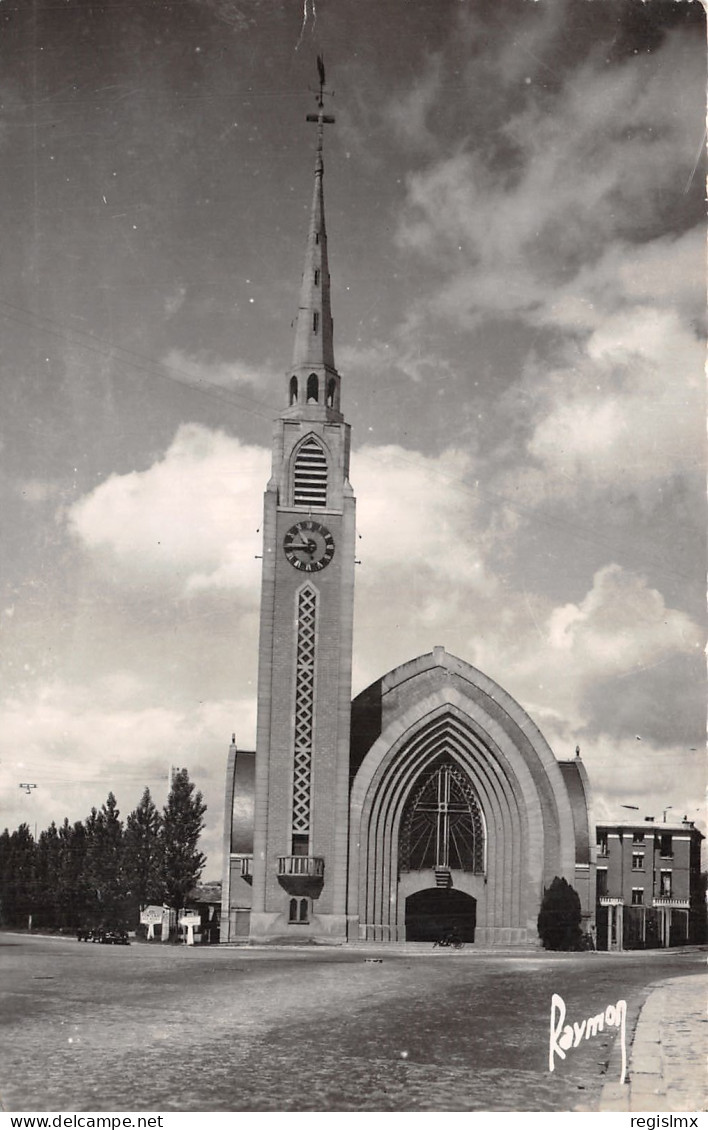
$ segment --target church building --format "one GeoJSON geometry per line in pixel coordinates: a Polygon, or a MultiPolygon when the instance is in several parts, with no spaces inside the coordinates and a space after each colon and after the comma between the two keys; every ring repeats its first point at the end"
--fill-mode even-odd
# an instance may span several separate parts
{"type": "Polygon", "coordinates": [[[342,381],[335,365],[323,189],[323,133],[333,118],[324,113],[321,86],[315,123],[317,136],[314,187],[292,360],[283,391],[283,408],[274,428],[272,472],[265,491],[256,751],[243,751],[232,740],[227,767],[221,941],[431,941],[454,929],[462,940],[485,945],[538,944],[536,924],[544,889],[556,875],[565,878],[579,894],[587,930],[595,908],[594,833],[590,826],[588,777],[579,756],[560,762],[524,709],[494,681],[439,646],[384,675],[351,701],[356,499],[349,478],[350,430],[343,413],[342,381]]]}

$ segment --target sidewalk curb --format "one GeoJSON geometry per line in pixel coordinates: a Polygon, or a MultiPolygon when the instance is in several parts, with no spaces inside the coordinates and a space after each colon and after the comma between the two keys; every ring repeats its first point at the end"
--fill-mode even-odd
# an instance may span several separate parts
{"type": "Polygon", "coordinates": [[[708,1047],[708,974],[701,973],[664,980],[653,986],[640,1011],[629,1053],[628,1081],[624,1084],[609,1083],[603,1088],[598,1109],[602,1112],[699,1112],[705,1110],[708,1093],[706,1070],[706,1051],[708,1047]]]}

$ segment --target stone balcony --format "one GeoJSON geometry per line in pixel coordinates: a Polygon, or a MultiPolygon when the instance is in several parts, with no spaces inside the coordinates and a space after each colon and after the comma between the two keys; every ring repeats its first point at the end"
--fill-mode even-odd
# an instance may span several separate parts
{"type": "Polygon", "coordinates": [[[302,855],[278,856],[277,874],[279,882],[290,894],[318,897],[323,885],[324,877],[325,861],[323,857],[302,855]]]}

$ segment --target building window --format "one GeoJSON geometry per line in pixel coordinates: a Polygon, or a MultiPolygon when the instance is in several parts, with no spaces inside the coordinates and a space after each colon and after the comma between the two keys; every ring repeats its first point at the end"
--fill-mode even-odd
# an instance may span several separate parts
{"type": "Polygon", "coordinates": [[[632,893],[631,904],[634,906],[639,906],[643,905],[644,901],[644,893],[643,888],[632,888],[632,893]]]}
{"type": "Polygon", "coordinates": [[[295,459],[293,474],[293,505],[311,508],[324,508],[327,504],[327,489],[328,467],[326,454],[319,442],[312,435],[299,446],[295,459]]]}
{"type": "Polygon", "coordinates": [[[318,311],[314,311],[313,314],[312,324],[313,332],[316,333],[318,332],[319,324],[319,315],[318,311]]]}
{"type": "Polygon", "coordinates": [[[298,385],[297,376],[292,376],[290,383],[290,405],[293,405],[297,403],[298,395],[298,385]]]}
{"type": "Polygon", "coordinates": [[[644,870],[644,853],[634,853],[632,856],[632,870],[644,870]]]}
{"type": "Polygon", "coordinates": [[[607,868],[597,869],[597,896],[603,896],[607,894],[608,884],[607,882],[608,876],[607,868]]]}
{"type": "Polygon", "coordinates": [[[320,242],[320,235],[319,231],[316,231],[315,236],[315,243],[317,246],[320,242]]]}
{"type": "Polygon", "coordinates": [[[672,875],[671,871],[660,871],[660,897],[665,898],[672,898],[672,875]]]}
{"type": "Polygon", "coordinates": [[[314,274],[314,284],[315,286],[319,286],[320,276],[320,271],[319,269],[315,269],[314,274]]]}
{"type": "Polygon", "coordinates": [[[672,845],[672,838],[671,834],[662,834],[660,837],[660,856],[663,858],[672,858],[673,854],[672,845]]]}
{"type": "Polygon", "coordinates": [[[308,924],[310,920],[310,900],[306,898],[291,898],[289,902],[289,909],[288,922],[291,924],[308,924]]]}
{"type": "Polygon", "coordinates": [[[633,844],[645,844],[645,834],[642,832],[634,832],[633,835],[633,844]]]}
{"type": "Polygon", "coordinates": [[[330,407],[334,407],[336,391],[336,383],[334,379],[330,377],[327,387],[327,405],[330,407]]]}
{"type": "Polygon", "coordinates": [[[608,855],[608,837],[606,832],[597,832],[597,842],[598,854],[603,855],[608,855]]]}
{"type": "Polygon", "coordinates": [[[294,856],[309,856],[309,834],[292,834],[291,853],[294,856]]]}
{"type": "Polygon", "coordinates": [[[484,829],[478,803],[470,782],[459,766],[447,759],[440,759],[412,792],[406,806],[401,824],[399,861],[401,870],[406,871],[441,868],[461,870],[481,874],[484,870],[484,829]]]}

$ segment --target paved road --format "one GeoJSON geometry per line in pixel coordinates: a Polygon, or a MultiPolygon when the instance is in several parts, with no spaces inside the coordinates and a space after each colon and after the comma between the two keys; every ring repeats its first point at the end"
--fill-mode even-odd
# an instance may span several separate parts
{"type": "Polygon", "coordinates": [[[551,1075],[548,1069],[550,1004],[554,993],[564,998],[569,1023],[593,1016],[621,998],[627,999],[629,1035],[652,983],[703,970],[705,954],[678,951],[637,955],[451,952],[418,947],[374,950],[369,948],[273,950],[152,946],[104,947],[64,940],[0,934],[0,991],[2,995],[0,1089],[6,1111],[253,1111],[592,1110],[598,1107],[609,1064],[614,1072],[616,1032],[604,1032],[570,1049],[551,1075]]]}

